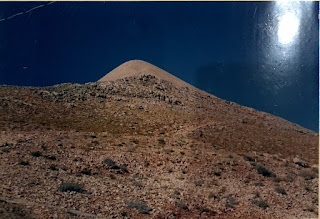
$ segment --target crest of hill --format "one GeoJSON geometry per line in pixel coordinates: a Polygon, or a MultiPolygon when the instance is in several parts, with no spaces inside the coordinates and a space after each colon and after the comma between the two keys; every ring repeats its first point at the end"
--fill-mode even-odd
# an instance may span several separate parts
{"type": "Polygon", "coordinates": [[[152,75],[161,80],[169,81],[178,88],[182,88],[187,87],[191,93],[188,93],[189,95],[195,91],[198,94],[203,97],[207,97],[210,96],[214,101],[214,106],[209,106],[218,109],[219,107],[222,109],[226,109],[231,112],[235,111],[236,112],[241,114],[237,115],[240,117],[256,115],[263,121],[265,122],[266,119],[261,119],[266,115],[270,116],[268,120],[270,127],[278,127],[283,130],[294,130],[304,134],[308,133],[314,135],[312,134],[317,134],[312,131],[290,122],[286,120],[273,115],[260,112],[250,107],[242,106],[236,103],[231,102],[223,100],[215,96],[195,87],[184,81],[167,72],[162,69],[142,60],[132,60],[124,63],[119,66],[111,71],[99,80],[97,81],[100,83],[111,81],[115,81],[119,79],[130,77],[138,77],[141,75],[152,75]]]}
{"type": "Polygon", "coordinates": [[[170,82],[179,87],[187,87],[192,89],[196,89],[196,88],[184,81],[165,71],[164,70],[149,63],[141,60],[132,60],[122,64],[107,74],[105,76],[98,80],[98,82],[113,81],[123,78],[128,77],[144,75],[152,75],[161,80],[165,80],[170,82]]]}

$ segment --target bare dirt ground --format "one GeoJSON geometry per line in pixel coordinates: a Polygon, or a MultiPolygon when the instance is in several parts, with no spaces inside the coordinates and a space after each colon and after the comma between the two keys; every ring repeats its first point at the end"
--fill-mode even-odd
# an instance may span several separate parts
{"type": "Polygon", "coordinates": [[[84,84],[63,84],[44,88],[4,86],[0,88],[0,218],[318,218],[318,134],[275,116],[220,99],[202,91],[160,79],[150,73],[139,76],[135,75],[110,81],[84,84]]]}

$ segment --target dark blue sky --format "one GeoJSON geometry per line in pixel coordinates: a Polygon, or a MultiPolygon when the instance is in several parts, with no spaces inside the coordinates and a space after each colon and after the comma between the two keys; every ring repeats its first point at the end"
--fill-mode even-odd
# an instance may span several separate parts
{"type": "Polygon", "coordinates": [[[276,115],[318,132],[318,87],[319,41],[318,2],[279,3],[275,2],[57,2],[26,12],[31,9],[49,2],[0,2],[0,84],[42,86],[68,82],[84,83],[97,80],[122,63],[132,59],[142,59],[160,67],[186,81],[221,98],[276,115]],[[21,12],[25,13],[9,18],[21,12]]]}

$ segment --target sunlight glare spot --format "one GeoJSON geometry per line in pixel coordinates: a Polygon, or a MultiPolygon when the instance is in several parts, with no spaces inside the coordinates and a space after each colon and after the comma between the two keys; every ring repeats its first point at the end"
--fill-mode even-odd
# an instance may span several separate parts
{"type": "Polygon", "coordinates": [[[292,13],[287,13],[280,17],[280,18],[278,30],[278,37],[279,41],[283,44],[287,44],[291,42],[292,42],[298,31],[299,25],[299,19],[292,13]]]}

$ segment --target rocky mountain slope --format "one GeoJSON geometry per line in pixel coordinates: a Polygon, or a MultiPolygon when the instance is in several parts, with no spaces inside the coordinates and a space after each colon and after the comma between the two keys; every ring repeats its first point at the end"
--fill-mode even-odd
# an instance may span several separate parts
{"type": "Polygon", "coordinates": [[[28,87],[0,86],[0,218],[211,218],[318,218],[318,134],[278,117],[230,102],[218,98],[194,87],[166,72],[146,62],[135,60],[123,64],[95,83],[79,84],[62,84],[49,87],[28,87]]]}

